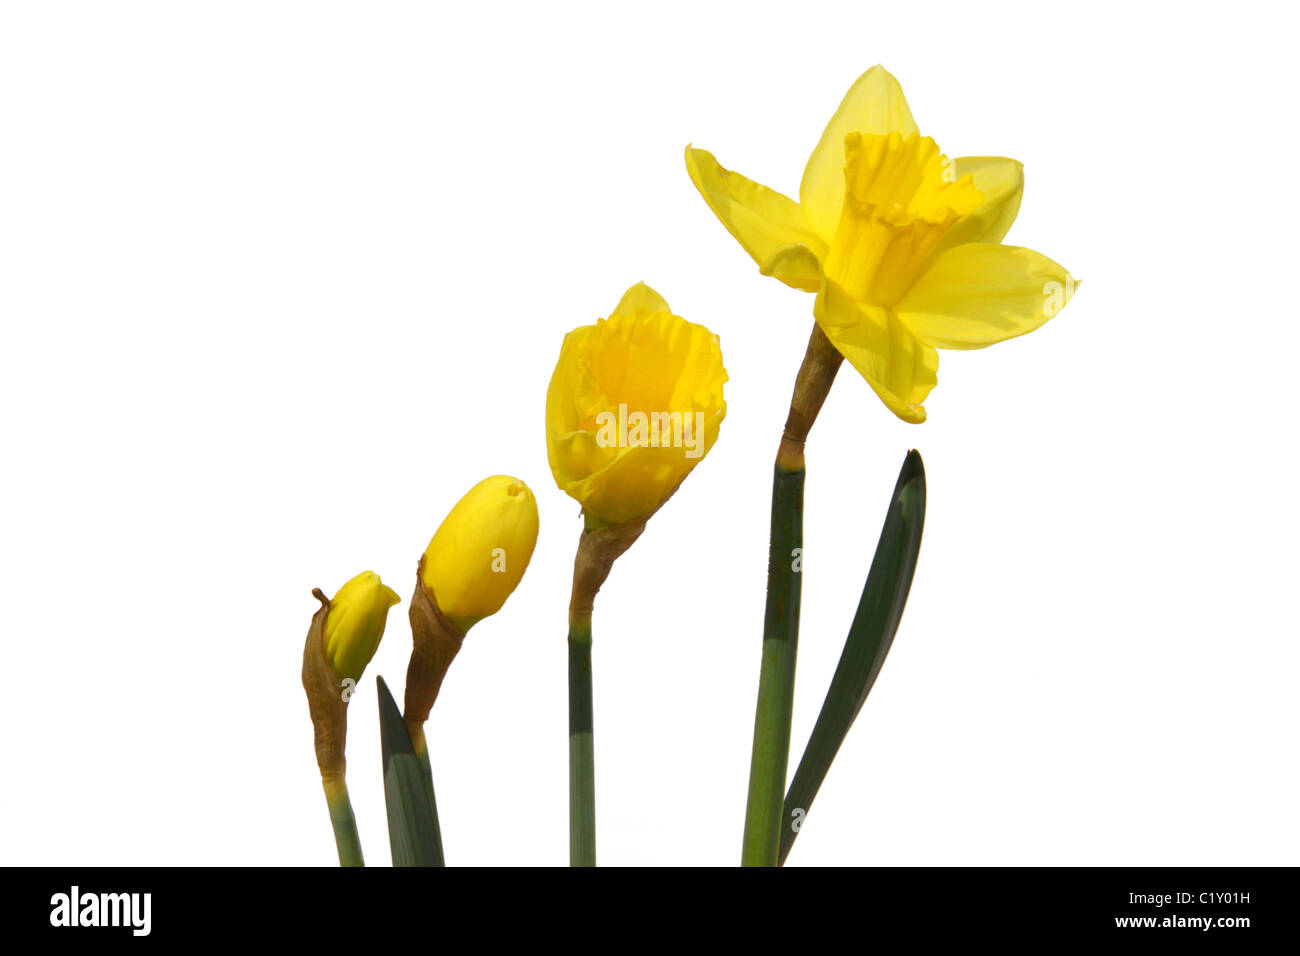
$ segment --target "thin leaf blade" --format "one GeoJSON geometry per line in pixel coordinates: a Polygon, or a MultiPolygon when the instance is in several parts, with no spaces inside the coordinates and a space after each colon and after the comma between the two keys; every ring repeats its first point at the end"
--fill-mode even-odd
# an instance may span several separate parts
{"type": "Polygon", "coordinates": [[[910,589],[919,552],[925,512],[926,490],[924,467],[918,451],[909,451],[898,477],[868,576],[842,654],[807,746],[793,778],[784,803],[779,862],[783,864],[833,760],[867,698],[894,640],[910,589]]]}
{"type": "Polygon", "coordinates": [[[399,710],[382,677],[377,676],[383,773],[392,860],[394,866],[444,866],[436,809],[430,788],[399,710]]]}

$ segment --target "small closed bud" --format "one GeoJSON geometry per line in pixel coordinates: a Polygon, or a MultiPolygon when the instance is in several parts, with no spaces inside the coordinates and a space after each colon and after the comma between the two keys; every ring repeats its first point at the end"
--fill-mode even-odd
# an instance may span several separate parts
{"type": "Polygon", "coordinates": [[[389,609],[400,602],[400,596],[384,584],[377,573],[365,571],[348,581],[331,599],[325,624],[324,649],[326,658],[341,680],[358,681],[376,651],[384,632],[389,609]]]}
{"type": "Polygon", "coordinates": [[[441,612],[462,634],[480,620],[497,612],[520,582],[535,547],[539,526],[537,506],[530,488],[520,479],[499,475],[480,481],[455,505],[435,533],[426,550],[422,564],[421,581],[441,612]]]}
{"type": "Polygon", "coordinates": [[[344,794],[343,779],[345,768],[346,710],[352,689],[373,656],[383,634],[389,608],[401,600],[393,590],[383,585],[377,574],[367,570],[346,583],[331,600],[318,589],[312,593],[322,603],[312,619],[304,647],[302,677],[314,730],[317,761],[331,806],[344,794]]]}

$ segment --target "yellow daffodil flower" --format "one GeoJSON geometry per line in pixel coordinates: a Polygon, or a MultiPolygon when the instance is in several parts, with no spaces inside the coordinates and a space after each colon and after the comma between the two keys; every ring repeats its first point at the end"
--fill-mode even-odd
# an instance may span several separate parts
{"type": "Polygon", "coordinates": [[[813,314],[828,338],[898,417],[915,424],[925,420],[924,401],[936,382],[939,349],[977,349],[1030,332],[1056,314],[1074,291],[1075,283],[1062,266],[1032,250],[999,244],[1018,213],[1023,189],[1022,164],[998,157],[946,158],[931,138],[921,136],[896,78],[875,65],[850,88],[810,157],[800,186],[798,202],[722,167],[708,151],[687,147],[686,162],[690,177],[718,218],[758,263],[762,273],[817,296],[813,314]]]}
{"type": "Polygon", "coordinates": [[[613,525],[649,515],[666,500],[715,443],[726,411],[722,385],[727,379],[717,335],[672,313],[664,299],[642,282],[630,288],[609,317],[568,333],[547,393],[546,414],[548,459],[558,487],[580,503],[590,526],[613,525]]]}
{"type": "Polygon", "coordinates": [[[438,609],[462,634],[478,621],[497,612],[517,587],[531,559],[539,531],[538,509],[532,492],[522,480],[499,474],[480,481],[453,507],[430,541],[422,562],[422,584],[435,599],[438,609]]]}
{"type": "Polygon", "coordinates": [[[372,571],[364,571],[343,585],[329,602],[324,628],[324,650],[326,658],[341,680],[358,680],[375,653],[384,633],[389,608],[401,602],[399,596],[372,571]]]}

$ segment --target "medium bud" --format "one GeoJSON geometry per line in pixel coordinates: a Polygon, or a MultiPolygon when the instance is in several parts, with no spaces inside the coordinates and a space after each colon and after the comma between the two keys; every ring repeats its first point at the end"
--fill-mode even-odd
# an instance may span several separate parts
{"type": "Polygon", "coordinates": [[[463,643],[465,632],[479,621],[499,610],[518,584],[532,556],[538,532],[538,513],[534,495],[523,481],[506,476],[493,476],[478,483],[457,503],[435,533],[418,566],[416,592],[409,607],[414,646],[408,667],[403,716],[418,754],[425,748],[423,729],[447,671],[463,643]]]}
{"type": "Polygon", "coordinates": [[[435,533],[426,550],[422,564],[421,581],[443,615],[463,633],[480,620],[497,612],[520,582],[535,547],[539,526],[537,506],[530,488],[520,479],[499,475],[480,481],[455,505],[435,533]]]}

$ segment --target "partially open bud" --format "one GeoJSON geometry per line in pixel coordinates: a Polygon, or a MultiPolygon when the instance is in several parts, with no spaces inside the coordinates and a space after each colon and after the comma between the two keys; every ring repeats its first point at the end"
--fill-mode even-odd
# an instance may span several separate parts
{"type": "Polygon", "coordinates": [[[629,289],[609,318],[572,330],[566,337],[545,399],[548,460],[557,485],[582,505],[588,529],[646,518],[667,500],[714,444],[726,412],[722,388],[727,379],[717,335],[672,313],[664,299],[643,283],[629,289]]]}
{"type": "Polygon", "coordinates": [[[383,584],[377,574],[367,570],[347,582],[331,601],[318,589],[312,592],[322,604],[313,617],[304,648],[302,676],[314,728],[317,760],[329,795],[332,781],[340,784],[345,766],[346,706],[353,688],[375,652],[383,634],[389,608],[401,600],[394,591],[383,584]]]}
{"type": "Polygon", "coordinates": [[[638,538],[650,516],[667,501],[714,444],[727,409],[722,390],[727,378],[717,335],[672,313],[664,298],[642,282],[628,289],[608,319],[572,330],[565,338],[546,396],[546,432],[549,464],[558,487],[581,504],[585,523],[575,564],[570,621],[589,620],[594,599],[613,563],[638,538]]]}
{"type": "Polygon", "coordinates": [[[480,481],[457,503],[435,533],[425,553],[421,573],[422,585],[433,595],[441,613],[462,632],[499,610],[521,579],[532,556],[538,533],[538,513],[534,495],[520,479],[499,475],[480,481]]]}
{"type": "Polygon", "coordinates": [[[418,753],[424,748],[423,728],[450,664],[459,651],[466,631],[480,620],[498,611],[519,583],[532,556],[538,532],[538,514],[534,495],[524,482],[508,476],[493,476],[478,483],[457,503],[435,533],[418,566],[416,591],[409,606],[414,645],[408,668],[403,716],[418,753]]]}

